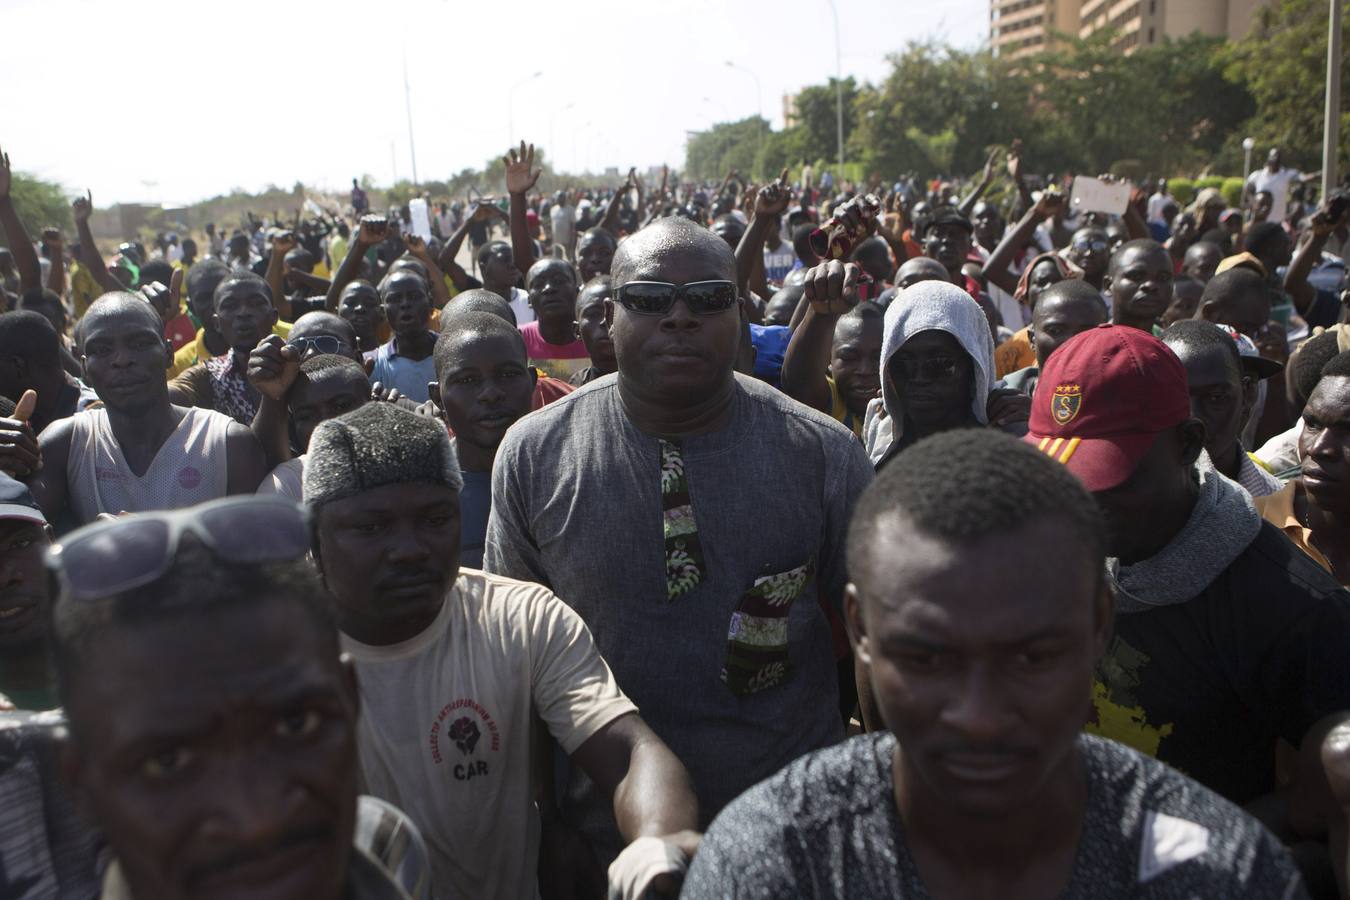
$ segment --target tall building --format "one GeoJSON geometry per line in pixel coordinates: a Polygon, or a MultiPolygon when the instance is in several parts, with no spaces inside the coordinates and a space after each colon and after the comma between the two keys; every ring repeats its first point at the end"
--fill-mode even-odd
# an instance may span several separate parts
{"type": "Polygon", "coordinates": [[[1115,47],[1128,54],[1141,47],[1157,43],[1165,37],[1180,38],[1195,32],[1237,40],[1243,38],[1250,29],[1255,11],[1265,0],[1081,0],[1079,36],[1086,37],[1107,27],[1116,29],[1115,47]]]}
{"type": "Polygon", "coordinates": [[[990,0],[990,43],[995,54],[1015,58],[1034,53],[1053,45],[1055,32],[1086,37],[1109,27],[1116,30],[1115,46],[1127,55],[1140,47],[1159,42],[1165,37],[1180,38],[1195,32],[1238,40],[1245,36],[1250,29],[1256,9],[1268,0],[990,0]]]}
{"type": "Polygon", "coordinates": [[[1080,30],[1079,8],[1084,0],[990,0],[990,29],[991,45],[995,55],[1017,58],[1043,50],[1054,44],[1054,33],[1073,34],[1080,30]]]}

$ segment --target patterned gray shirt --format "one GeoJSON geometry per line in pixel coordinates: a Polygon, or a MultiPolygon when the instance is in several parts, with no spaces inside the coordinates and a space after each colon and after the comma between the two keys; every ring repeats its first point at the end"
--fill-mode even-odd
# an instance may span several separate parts
{"type": "MultiPolygon", "coordinates": [[[[749,791],[726,808],[706,834],[685,883],[682,898],[930,898],[909,850],[894,800],[892,770],[895,736],[885,733],[859,737],[804,757],[749,791]]],[[[1285,849],[1258,822],[1227,801],[1166,766],[1111,741],[1085,735],[1078,740],[1089,780],[1088,806],[1070,880],[1061,897],[1079,899],[1131,898],[1170,900],[1219,897],[1306,898],[1306,890],[1285,849]]]]}

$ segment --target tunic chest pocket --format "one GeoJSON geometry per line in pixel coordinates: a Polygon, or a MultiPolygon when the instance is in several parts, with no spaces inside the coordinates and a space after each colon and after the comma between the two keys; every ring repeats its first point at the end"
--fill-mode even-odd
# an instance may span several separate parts
{"type": "Polygon", "coordinates": [[[758,576],[751,587],[742,594],[737,610],[731,617],[727,642],[727,651],[721,674],[722,680],[733,693],[743,696],[751,695],[786,682],[792,675],[793,667],[788,654],[788,616],[791,608],[813,575],[814,561],[780,573],[758,576]]]}

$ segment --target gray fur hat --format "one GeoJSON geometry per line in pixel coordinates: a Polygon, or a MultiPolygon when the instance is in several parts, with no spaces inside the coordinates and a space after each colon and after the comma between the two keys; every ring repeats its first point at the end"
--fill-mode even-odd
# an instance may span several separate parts
{"type": "Polygon", "coordinates": [[[391,403],[375,401],[343,415],[323,422],[313,432],[309,446],[304,475],[304,496],[307,504],[314,507],[384,485],[404,483],[428,483],[445,485],[458,491],[462,486],[462,476],[445,427],[440,421],[406,411],[391,403]]]}

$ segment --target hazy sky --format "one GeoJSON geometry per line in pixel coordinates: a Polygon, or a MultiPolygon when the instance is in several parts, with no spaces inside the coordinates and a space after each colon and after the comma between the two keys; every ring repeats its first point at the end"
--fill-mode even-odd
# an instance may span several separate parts
{"type": "MultiPolygon", "coordinates": [[[[339,189],[364,172],[382,184],[412,175],[403,76],[405,52],[419,178],[442,178],[505,151],[510,133],[548,147],[564,169],[681,164],[686,131],[762,111],[779,128],[783,94],[826,80],[835,70],[832,18],[827,0],[495,0],[489,3],[460,0],[230,0],[218,4],[191,0],[0,0],[8,78],[0,79],[0,143],[17,169],[61,182],[72,194],[88,186],[101,207],[117,201],[190,202],[240,187],[254,191],[269,183],[339,189]],[[759,96],[753,76],[725,65],[729,58],[759,77],[759,96]]],[[[876,81],[887,71],[884,57],[912,39],[935,37],[969,48],[987,39],[989,0],[838,0],[843,74],[876,81]]]]}

